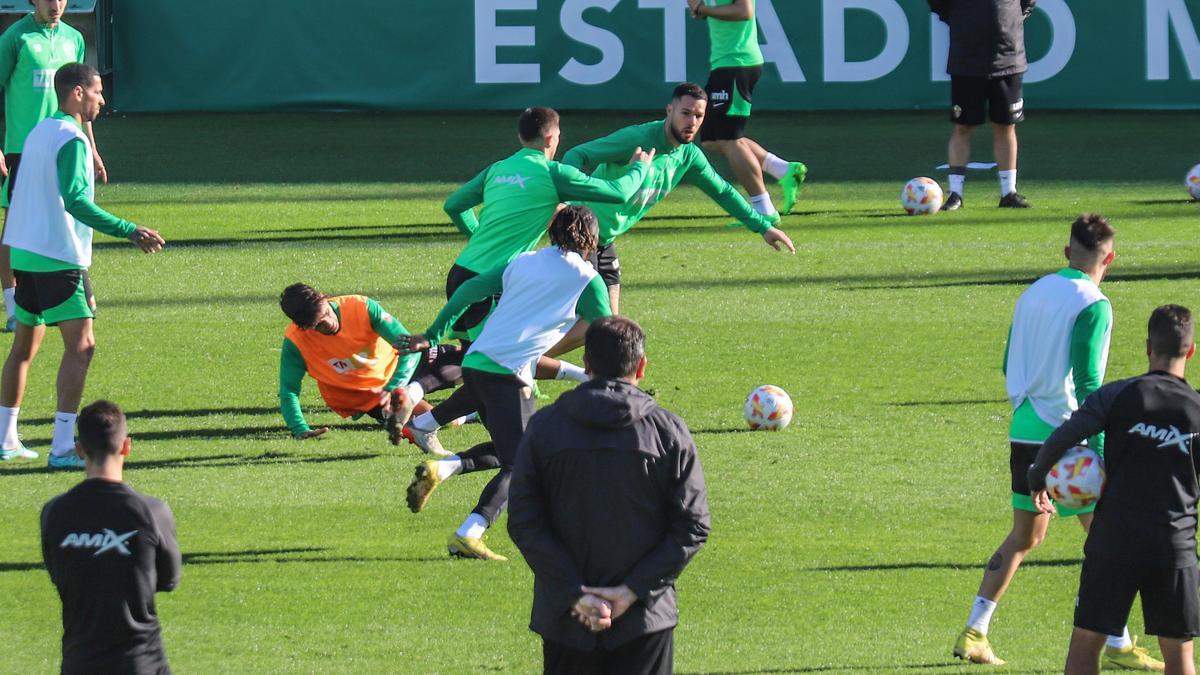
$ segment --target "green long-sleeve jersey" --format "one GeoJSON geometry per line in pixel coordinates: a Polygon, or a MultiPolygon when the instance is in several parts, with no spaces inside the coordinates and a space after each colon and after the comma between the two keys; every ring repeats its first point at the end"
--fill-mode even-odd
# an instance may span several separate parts
{"type": "Polygon", "coordinates": [[[621,163],[638,147],[657,150],[652,165],[654,170],[647,183],[633,198],[620,204],[606,204],[584,201],[597,215],[600,226],[600,245],[607,246],[641,220],[649,210],[681,183],[694,185],[751,231],[761,234],[773,226],[772,222],[756,212],[730,183],[724,180],[712,167],[702,150],[692,143],[673,145],[668,139],[665,119],[620,129],[609,135],[574,147],[564,155],[562,163],[585,170],[592,169],[592,176],[608,178],[621,169],[621,163]]]}
{"type": "MultiPolygon", "coordinates": [[[[310,430],[299,403],[299,396],[307,368],[299,348],[290,340],[285,337],[282,344],[279,383],[280,410],[288,428],[295,437],[310,430]]],[[[382,308],[375,300],[367,298],[367,310],[372,328],[388,343],[395,345],[400,337],[411,334],[402,323],[382,308]]],[[[403,356],[385,389],[389,391],[406,384],[420,363],[421,353],[416,353],[403,356]]],[[[330,302],[331,309],[341,318],[340,310],[336,302],[330,302]]]]}
{"type": "Polygon", "coordinates": [[[539,149],[523,148],[511,156],[491,165],[451,195],[444,204],[444,209],[459,230],[470,239],[454,263],[477,273],[505,266],[522,253],[532,250],[545,232],[558,204],[570,200],[620,204],[632,198],[642,186],[649,170],[642,162],[627,164],[633,149],[626,155],[624,164],[599,177],[592,177],[574,167],[550,160],[539,149]],[[483,204],[478,220],[473,210],[478,204],[483,204]]]}
{"type": "Polygon", "coordinates": [[[5,104],[5,153],[21,153],[26,137],[35,125],[58,110],[57,99],[53,85],[54,73],[63,65],[73,62],[82,62],[85,57],[84,39],[79,31],[61,21],[53,28],[37,22],[32,13],[17,21],[0,36],[0,86],[4,88],[5,104]]]}
{"type": "MultiPolygon", "coordinates": [[[[68,141],[59,151],[56,160],[58,184],[65,211],[78,221],[100,232],[114,237],[127,238],[133,233],[136,227],[134,223],[111,214],[96,204],[89,196],[89,161],[84,138],[68,141]]],[[[37,272],[83,269],[80,266],[15,247],[11,251],[11,263],[14,269],[37,272]]],[[[78,127],[78,122],[67,113],[57,112],[52,117],[70,121],[78,127]]]]}

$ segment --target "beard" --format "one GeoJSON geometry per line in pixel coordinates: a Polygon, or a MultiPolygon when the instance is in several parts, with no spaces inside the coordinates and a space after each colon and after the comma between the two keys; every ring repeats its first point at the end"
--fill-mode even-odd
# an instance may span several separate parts
{"type": "Polygon", "coordinates": [[[681,132],[672,124],[668,124],[668,128],[673,138],[679,145],[691,143],[695,139],[695,135],[693,132],[691,140],[685,140],[682,136],[681,132]]]}

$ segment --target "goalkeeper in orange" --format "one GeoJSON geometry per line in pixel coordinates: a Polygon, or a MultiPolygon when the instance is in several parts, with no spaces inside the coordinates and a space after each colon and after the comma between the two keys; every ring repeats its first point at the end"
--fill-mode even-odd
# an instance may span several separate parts
{"type": "Polygon", "coordinates": [[[425,393],[450,386],[461,377],[461,352],[441,349],[431,361],[426,352],[401,356],[393,346],[399,338],[409,334],[406,328],[374,300],[362,295],[327,296],[301,282],[285,288],[280,299],[281,309],[292,322],[285,331],[280,360],[280,411],[293,437],[300,440],[316,437],[329,431],[329,427],[312,428],[307,424],[299,403],[299,394],[306,373],[316,379],[322,397],[331,410],[343,417],[369,416],[386,425],[393,445],[401,441],[400,431],[418,406],[429,409],[423,398],[425,393]]]}

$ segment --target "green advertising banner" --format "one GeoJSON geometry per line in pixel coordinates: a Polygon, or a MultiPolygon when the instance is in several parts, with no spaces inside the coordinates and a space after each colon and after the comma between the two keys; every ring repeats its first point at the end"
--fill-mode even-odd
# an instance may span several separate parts
{"type": "MultiPolygon", "coordinates": [[[[688,18],[686,0],[387,0],[357,4],[325,0],[113,0],[115,109],[126,111],[332,109],[438,110],[517,109],[536,103],[568,109],[639,109],[660,107],[672,85],[683,80],[706,81],[708,40],[704,23],[688,18]]],[[[766,65],[755,102],[756,109],[921,109],[946,107],[949,93],[945,65],[949,33],[921,0],[757,0],[757,17],[766,65]]],[[[1025,95],[1033,108],[1200,108],[1200,0],[1040,0],[1026,27],[1030,66],[1025,95]]]]}

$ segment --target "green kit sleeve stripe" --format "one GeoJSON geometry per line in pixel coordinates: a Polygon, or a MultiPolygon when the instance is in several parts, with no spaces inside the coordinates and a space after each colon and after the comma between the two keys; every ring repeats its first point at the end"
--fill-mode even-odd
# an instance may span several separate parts
{"type": "Polygon", "coordinates": [[[581,295],[577,303],[576,310],[577,315],[587,322],[591,322],[604,317],[611,316],[612,312],[607,288],[602,278],[598,275],[593,277],[581,295]]]}
{"type": "Polygon", "coordinates": [[[310,430],[306,422],[299,403],[299,397],[303,379],[307,372],[306,366],[299,350],[292,341],[285,338],[281,349],[279,387],[280,411],[289,430],[295,437],[310,430]]]}
{"type": "Polygon", "coordinates": [[[57,169],[60,191],[66,211],[78,221],[98,231],[114,237],[127,238],[134,232],[135,226],[132,222],[118,218],[95,204],[87,195],[87,152],[84,140],[78,138],[65,144],[60,150],[57,157],[57,169]]]}
{"type": "MultiPolygon", "coordinates": [[[[398,343],[400,337],[410,334],[401,322],[392,315],[384,310],[374,299],[368,298],[367,303],[368,314],[372,327],[385,341],[394,346],[398,343]]],[[[386,386],[388,391],[400,386],[407,384],[418,366],[422,357],[421,353],[413,353],[402,356],[396,370],[386,386]]]]}
{"type": "Polygon", "coordinates": [[[425,336],[433,344],[438,344],[443,340],[453,324],[467,309],[472,304],[490,297],[501,292],[503,284],[503,273],[507,266],[500,266],[473,278],[462,284],[455,292],[425,332],[425,336]]]}

